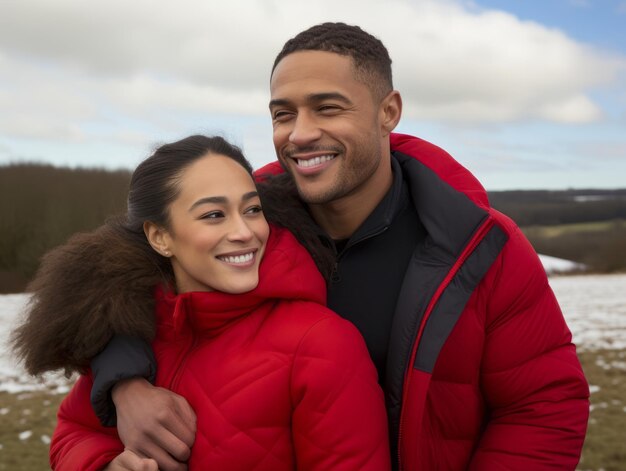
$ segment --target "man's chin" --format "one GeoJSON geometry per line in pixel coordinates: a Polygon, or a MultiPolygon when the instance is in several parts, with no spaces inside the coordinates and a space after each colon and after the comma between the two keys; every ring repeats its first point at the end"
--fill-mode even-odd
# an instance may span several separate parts
{"type": "Polygon", "coordinates": [[[300,185],[296,177],[295,182],[301,200],[307,204],[314,205],[326,204],[333,201],[336,197],[333,191],[319,185],[313,185],[304,183],[300,185]]]}

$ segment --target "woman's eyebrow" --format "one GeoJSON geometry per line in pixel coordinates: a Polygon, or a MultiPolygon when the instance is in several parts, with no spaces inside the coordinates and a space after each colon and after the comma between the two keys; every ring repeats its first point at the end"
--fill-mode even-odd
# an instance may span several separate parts
{"type": "MultiPolygon", "coordinates": [[[[206,197],[200,199],[193,203],[189,209],[190,212],[197,207],[201,205],[210,203],[215,204],[224,204],[228,202],[228,198],[224,196],[212,196],[206,197]]],[[[258,191],[250,191],[252,192],[245,193],[242,197],[242,201],[247,201],[258,196],[258,191]]]]}
{"type": "Polygon", "coordinates": [[[193,203],[189,209],[189,211],[191,211],[198,206],[209,203],[218,204],[225,204],[228,200],[226,197],[222,196],[213,196],[209,197],[205,197],[198,200],[193,203]]]}

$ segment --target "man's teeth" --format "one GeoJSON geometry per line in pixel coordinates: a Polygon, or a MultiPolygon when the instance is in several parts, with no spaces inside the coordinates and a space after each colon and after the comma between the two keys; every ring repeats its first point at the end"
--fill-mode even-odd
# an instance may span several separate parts
{"type": "Polygon", "coordinates": [[[310,159],[297,159],[298,166],[306,168],[306,167],[310,167],[320,165],[320,164],[331,160],[336,157],[333,155],[323,155],[325,156],[320,156],[310,159]]]}
{"type": "Polygon", "coordinates": [[[247,253],[249,254],[245,254],[236,256],[224,256],[218,257],[222,260],[228,263],[237,264],[241,264],[249,262],[253,259],[254,255],[253,253],[247,253]]]}

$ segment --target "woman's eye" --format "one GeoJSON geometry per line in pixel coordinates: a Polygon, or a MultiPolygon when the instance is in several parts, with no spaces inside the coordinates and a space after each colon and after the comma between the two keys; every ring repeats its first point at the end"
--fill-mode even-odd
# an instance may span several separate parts
{"type": "Polygon", "coordinates": [[[223,217],[223,213],[220,211],[211,211],[211,212],[204,214],[199,218],[201,219],[215,219],[223,217]]]}
{"type": "Polygon", "coordinates": [[[244,212],[247,214],[257,214],[262,212],[263,211],[261,206],[257,205],[254,206],[249,208],[244,212]]]}

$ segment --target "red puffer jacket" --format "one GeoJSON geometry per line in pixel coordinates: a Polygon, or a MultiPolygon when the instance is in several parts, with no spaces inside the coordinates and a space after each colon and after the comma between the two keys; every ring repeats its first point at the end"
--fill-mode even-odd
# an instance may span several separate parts
{"type": "MultiPolygon", "coordinates": [[[[390,338],[384,382],[394,467],[403,471],[433,471],[575,470],[580,456],[589,413],[589,391],[570,333],[537,255],[514,222],[489,206],[486,191],[474,176],[442,149],[424,140],[409,135],[391,134],[391,152],[400,167],[418,215],[427,232],[427,239],[418,241],[405,275],[397,303],[390,338]]],[[[257,175],[281,173],[283,169],[275,162],[257,171],[257,175]]]]}
{"type": "MultiPolygon", "coordinates": [[[[197,432],[189,464],[189,470],[277,471],[284,470],[385,470],[390,468],[387,426],[383,395],[363,340],[354,326],[325,308],[325,284],[307,253],[288,232],[273,228],[260,269],[260,283],[254,291],[239,295],[194,292],[177,295],[157,291],[157,335],[153,345],[159,368],[156,383],[185,397],[197,414],[197,432]]],[[[99,470],[124,449],[114,429],[101,427],[89,403],[92,378],[83,375],[62,404],[51,446],[51,466],[58,470],[99,470]]]]}

